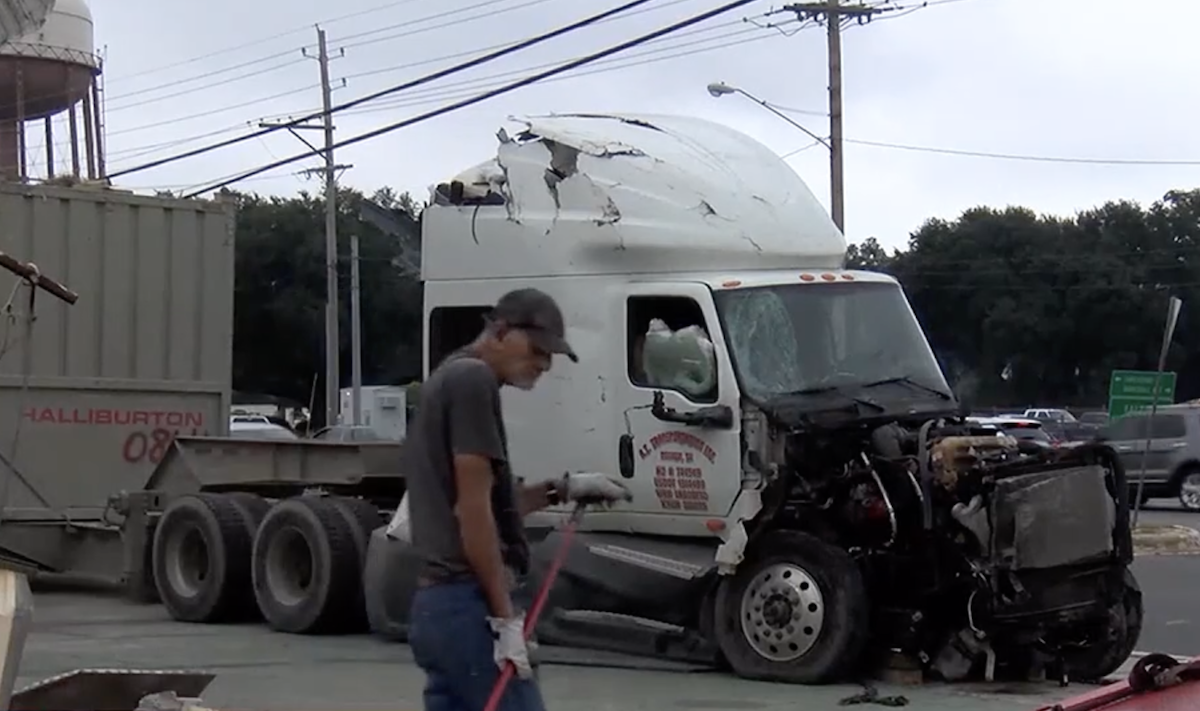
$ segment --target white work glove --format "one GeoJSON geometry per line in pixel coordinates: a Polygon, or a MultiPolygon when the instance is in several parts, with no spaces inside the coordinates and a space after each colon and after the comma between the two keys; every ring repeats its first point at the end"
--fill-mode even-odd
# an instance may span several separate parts
{"type": "Polygon", "coordinates": [[[524,637],[525,614],[521,613],[508,619],[488,617],[489,624],[496,637],[494,648],[494,660],[502,670],[510,661],[515,667],[517,676],[522,679],[528,679],[532,677],[533,673],[529,652],[529,648],[524,637]]]}
{"type": "Polygon", "coordinates": [[[621,481],[605,474],[592,472],[566,473],[559,485],[558,493],[561,501],[585,505],[597,505],[610,506],[619,501],[632,501],[632,494],[621,481]]]}

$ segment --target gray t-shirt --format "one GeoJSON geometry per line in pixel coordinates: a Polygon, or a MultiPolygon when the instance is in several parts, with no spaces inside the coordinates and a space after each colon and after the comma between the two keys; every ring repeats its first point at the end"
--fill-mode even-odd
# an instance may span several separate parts
{"type": "Polygon", "coordinates": [[[464,555],[455,508],[457,497],[453,460],[454,454],[472,454],[486,457],[493,462],[492,506],[506,565],[519,574],[526,574],[529,564],[528,547],[517,503],[516,483],[508,463],[507,444],[502,416],[499,383],[491,368],[468,352],[460,350],[449,356],[430,375],[422,385],[419,406],[405,442],[405,472],[409,502],[412,544],[422,559],[421,577],[434,581],[451,582],[473,579],[473,574],[464,555]]]}

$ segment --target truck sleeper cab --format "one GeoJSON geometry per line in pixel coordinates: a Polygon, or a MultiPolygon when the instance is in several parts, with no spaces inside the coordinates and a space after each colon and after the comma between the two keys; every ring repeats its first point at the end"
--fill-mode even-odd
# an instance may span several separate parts
{"type": "MultiPolygon", "coordinates": [[[[516,138],[501,131],[497,157],[436,188],[423,218],[426,372],[480,331],[488,307],[512,287],[534,286],[553,295],[563,309],[579,363],[557,363],[533,392],[505,391],[503,401],[514,472],[534,480],[576,469],[619,473],[634,494],[633,503],[587,514],[537,633],[543,641],[684,656],[727,664],[741,676],[805,683],[830,681],[856,670],[874,636],[925,661],[926,667],[947,678],[960,678],[986,658],[1020,659],[1041,639],[1048,655],[1087,641],[1099,652],[1070,659],[1073,674],[1106,674],[1140,626],[1140,598],[1127,570],[1122,503],[1108,496],[1105,482],[1124,473],[1101,452],[1081,448],[1075,460],[1044,466],[955,417],[958,407],[899,284],[887,275],[843,270],[846,242],[796,173],[765,147],[726,127],[690,117],[560,115],[528,119],[516,138]],[[1087,515],[1076,519],[1036,508],[1056,496],[1073,496],[1087,515]],[[1035,531],[1010,524],[1021,507],[1043,526],[1035,531]],[[1009,604],[994,592],[1014,586],[1025,591],[1009,604]],[[1120,609],[1119,633],[1108,628],[1120,609]]],[[[396,581],[375,626],[402,635],[411,556],[375,535],[375,576],[396,581]]],[[[535,540],[535,585],[558,542],[552,527],[569,514],[565,507],[528,517],[535,540]]]]}

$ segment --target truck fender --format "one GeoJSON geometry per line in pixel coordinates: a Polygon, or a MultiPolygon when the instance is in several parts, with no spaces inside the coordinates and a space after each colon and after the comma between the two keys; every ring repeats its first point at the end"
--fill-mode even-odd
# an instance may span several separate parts
{"type": "Polygon", "coordinates": [[[749,538],[745,523],[758,515],[762,509],[762,498],[760,489],[743,489],[735,500],[730,512],[718,534],[722,541],[715,554],[718,574],[724,576],[733,575],[739,564],[743,561],[749,538]]]}

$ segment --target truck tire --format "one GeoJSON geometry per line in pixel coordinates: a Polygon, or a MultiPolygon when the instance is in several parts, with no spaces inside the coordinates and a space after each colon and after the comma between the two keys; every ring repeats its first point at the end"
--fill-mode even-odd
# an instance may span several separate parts
{"type": "Polygon", "coordinates": [[[388,538],[384,529],[377,529],[371,536],[367,562],[364,569],[363,582],[365,604],[371,631],[389,641],[407,642],[412,600],[418,588],[418,578],[421,561],[413,548],[402,541],[388,538]]]}
{"type": "Polygon", "coordinates": [[[863,576],[854,560],[844,551],[806,533],[781,531],[770,534],[748,555],[735,574],[721,581],[714,599],[714,637],[722,655],[734,672],[744,678],[803,684],[831,683],[857,671],[868,643],[870,609],[863,576]]]}
{"type": "Polygon", "coordinates": [[[350,527],[360,556],[360,562],[365,562],[370,537],[372,532],[384,525],[383,518],[375,505],[362,499],[347,497],[337,497],[330,499],[338,508],[350,527]]]}
{"type": "Polygon", "coordinates": [[[1102,634],[1108,639],[1096,641],[1066,657],[1064,661],[1067,667],[1066,671],[1069,678],[1085,682],[1099,682],[1115,672],[1134,652],[1143,627],[1144,613],[1142,593],[1139,584],[1131,570],[1125,569],[1123,589],[1120,601],[1109,610],[1108,623],[1102,634]]]}
{"type": "Polygon", "coordinates": [[[353,621],[354,605],[360,605],[358,592],[361,588],[359,556],[352,529],[335,502],[322,497],[300,496],[277,502],[268,512],[259,527],[254,540],[251,570],[255,600],[267,624],[276,631],[304,634],[332,633],[345,631],[353,621]]]}
{"type": "Polygon", "coordinates": [[[173,500],[164,511],[155,529],[151,556],[154,581],[159,597],[174,620],[191,622],[215,622],[242,619],[252,608],[250,562],[255,527],[252,518],[231,497],[220,494],[199,493],[181,496],[173,500]]]}
{"type": "Polygon", "coordinates": [[[357,632],[366,632],[370,630],[364,593],[364,574],[371,533],[385,525],[376,505],[362,499],[347,497],[331,498],[349,526],[359,555],[356,579],[358,583],[356,604],[349,612],[346,631],[357,632]]]}
{"type": "Polygon", "coordinates": [[[231,492],[223,495],[228,497],[239,507],[252,523],[255,532],[270,508],[270,503],[257,494],[246,492],[231,492]]]}

